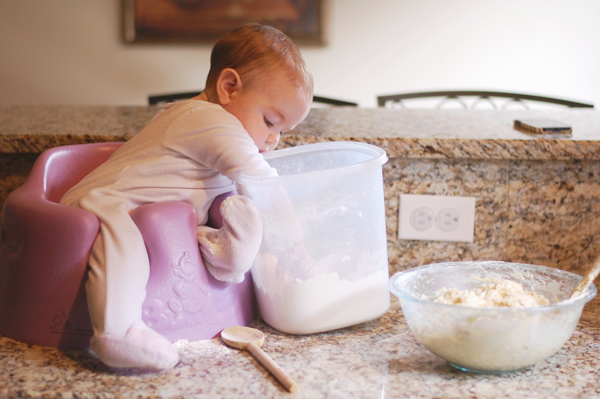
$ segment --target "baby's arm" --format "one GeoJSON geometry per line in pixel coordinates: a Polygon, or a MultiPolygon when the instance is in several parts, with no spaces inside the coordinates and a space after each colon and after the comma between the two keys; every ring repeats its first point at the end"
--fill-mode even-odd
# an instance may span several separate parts
{"type": "MultiPolygon", "coordinates": [[[[203,115],[203,123],[211,122],[210,126],[194,130],[186,130],[186,125],[199,126],[194,115],[186,116],[187,122],[178,122],[182,125],[177,128],[179,135],[169,143],[175,150],[237,183],[241,181],[241,176],[270,177],[278,176],[276,170],[267,163],[250,137],[239,122],[224,111],[213,110],[211,113],[199,112],[197,116],[203,115]]],[[[259,248],[263,236],[261,219],[250,201],[228,200],[222,204],[229,203],[230,208],[247,209],[242,212],[230,212],[228,224],[217,230],[202,225],[198,229],[198,238],[205,263],[213,276],[220,280],[232,282],[242,281],[245,272],[250,268],[259,248]]],[[[267,198],[255,198],[250,195],[258,207],[268,206],[268,215],[277,215],[280,226],[286,226],[283,239],[289,244],[289,255],[295,253],[294,258],[304,261],[309,258],[302,244],[302,233],[292,205],[284,189],[277,186],[267,198]]],[[[227,209],[222,209],[222,213],[227,213],[227,209]]]]}
{"type": "MultiPolygon", "coordinates": [[[[176,122],[166,134],[165,145],[180,154],[196,162],[204,168],[220,174],[235,182],[240,174],[249,173],[260,176],[275,176],[276,172],[265,160],[252,140],[239,121],[224,111],[212,108],[209,112],[192,112],[176,122]]],[[[238,195],[232,195],[221,203],[220,208],[222,223],[217,229],[207,226],[199,226],[197,232],[201,253],[205,264],[210,273],[219,280],[234,283],[243,281],[244,275],[250,268],[259,249],[262,238],[262,224],[258,212],[249,199],[238,195]]]]}
{"type": "Polygon", "coordinates": [[[201,109],[181,118],[171,126],[165,136],[165,146],[207,168],[236,181],[240,175],[249,174],[256,176],[277,176],[276,172],[264,159],[250,136],[236,118],[222,109],[209,108],[207,111],[201,109]]]}
{"type": "Polygon", "coordinates": [[[262,223],[259,214],[248,198],[233,194],[223,201],[220,206],[222,225],[218,230],[207,226],[198,226],[197,233],[201,253],[205,264],[209,272],[218,280],[233,283],[243,282],[245,273],[250,269],[257,254],[262,240],[262,223]]]}

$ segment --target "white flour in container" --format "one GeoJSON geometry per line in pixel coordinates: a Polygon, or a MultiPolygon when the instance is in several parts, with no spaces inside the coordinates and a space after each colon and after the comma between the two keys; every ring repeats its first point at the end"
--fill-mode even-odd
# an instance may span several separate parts
{"type": "MultiPolygon", "coordinates": [[[[356,275],[349,279],[341,279],[337,271],[316,274],[306,279],[294,278],[287,272],[282,276],[278,276],[276,259],[263,257],[255,266],[259,270],[252,270],[261,317],[273,327],[283,332],[293,334],[309,334],[328,331],[368,321],[380,316],[388,310],[390,303],[390,297],[387,285],[389,279],[387,264],[376,267],[369,263],[371,273],[366,275],[356,275]]],[[[327,266],[316,270],[328,270],[327,266]]]]}

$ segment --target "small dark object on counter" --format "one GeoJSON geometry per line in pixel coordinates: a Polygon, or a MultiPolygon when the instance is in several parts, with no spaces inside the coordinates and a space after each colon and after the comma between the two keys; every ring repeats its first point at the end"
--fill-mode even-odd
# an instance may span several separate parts
{"type": "Polygon", "coordinates": [[[514,128],[525,133],[546,134],[554,134],[558,133],[563,134],[571,134],[573,129],[571,125],[566,124],[566,123],[544,118],[538,118],[536,119],[528,119],[514,120],[514,128]]]}

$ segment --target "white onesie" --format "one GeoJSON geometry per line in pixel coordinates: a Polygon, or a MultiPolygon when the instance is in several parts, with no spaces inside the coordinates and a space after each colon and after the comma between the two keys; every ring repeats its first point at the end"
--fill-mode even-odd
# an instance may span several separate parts
{"type": "MultiPolygon", "coordinates": [[[[91,318],[94,329],[92,347],[106,364],[122,367],[170,368],[177,362],[177,355],[166,339],[142,324],[142,309],[149,272],[149,262],[142,236],[129,215],[130,211],[144,204],[168,201],[184,201],[195,207],[198,213],[198,225],[204,225],[208,218],[208,210],[216,196],[233,190],[233,183],[241,173],[263,176],[276,176],[276,172],[263,158],[254,142],[237,118],[218,105],[199,100],[189,100],[169,105],[141,131],[121,147],[106,161],[65,194],[60,203],[86,209],[97,215],[100,221],[100,232],[91,252],[89,277],[86,287],[91,318]]],[[[203,230],[199,227],[199,239],[204,260],[210,272],[218,279],[238,283],[250,266],[260,243],[261,228],[257,213],[248,200],[235,195],[233,201],[224,201],[225,209],[223,235],[227,228],[244,230],[248,248],[235,251],[239,258],[219,264],[220,249],[212,246],[211,233],[215,242],[221,242],[225,237],[216,237],[217,231],[203,230]],[[245,254],[243,258],[240,265],[239,253],[245,254]]]]}

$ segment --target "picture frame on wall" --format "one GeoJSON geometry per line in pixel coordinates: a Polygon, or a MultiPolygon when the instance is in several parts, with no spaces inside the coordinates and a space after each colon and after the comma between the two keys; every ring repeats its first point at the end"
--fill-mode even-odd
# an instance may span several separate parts
{"type": "Polygon", "coordinates": [[[315,45],[325,45],[323,24],[324,0],[123,0],[124,41],[128,43],[213,43],[224,34],[234,28],[246,23],[256,22],[272,26],[282,31],[298,44],[315,45]]]}

